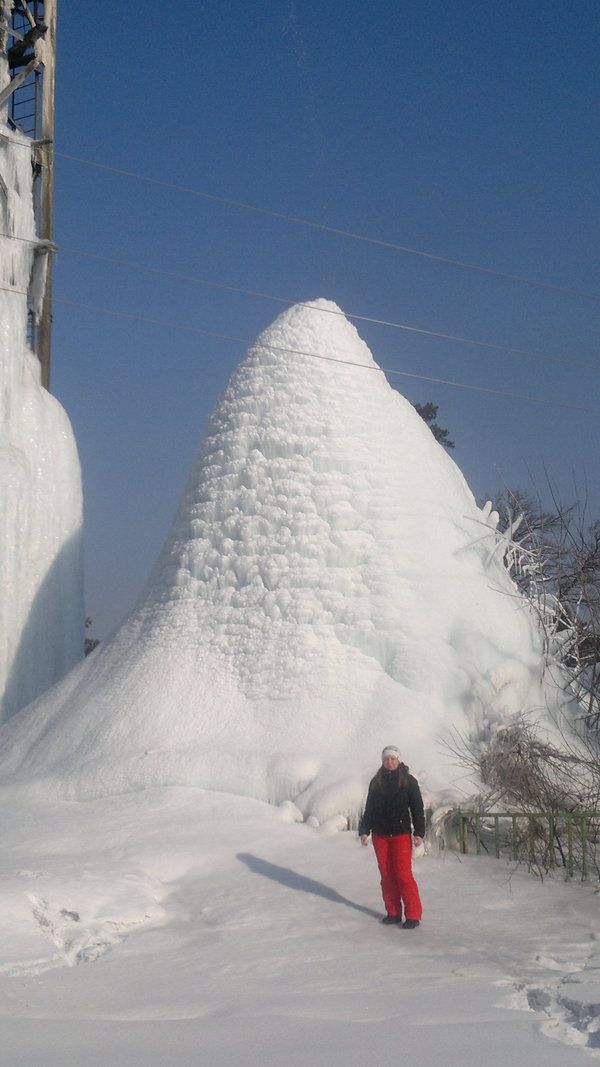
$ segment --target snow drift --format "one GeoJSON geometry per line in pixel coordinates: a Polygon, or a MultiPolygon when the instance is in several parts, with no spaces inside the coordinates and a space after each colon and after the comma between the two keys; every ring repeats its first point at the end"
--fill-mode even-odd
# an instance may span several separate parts
{"type": "Polygon", "coordinates": [[[81,541],[82,501],[79,461],[70,423],[61,405],[41,386],[39,362],[27,345],[28,296],[32,314],[37,315],[43,293],[46,257],[36,239],[32,198],[31,140],[0,126],[0,480],[1,492],[0,531],[0,720],[7,718],[54,684],[83,654],[83,595],[81,541]]]}
{"type": "Polygon", "coordinates": [[[522,600],[495,556],[493,518],[477,506],[462,475],[408,401],[391,388],[362,340],[334,303],[320,300],[285,311],[261,336],[236,371],[211,420],[169,536],[140,601],[116,634],[57,686],[2,729],[0,772],[4,781],[36,780],[39,791],[77,799],[164,784],[192,784],[280,803],[287,800],[318,820],[358,810],[366,775],[376,767],[383,744],[397,743],[429,792],[448,784],[449,762],[436,741],[453,728],[482,739],[517,712],[543,706],[541,643],[522,600]]]}

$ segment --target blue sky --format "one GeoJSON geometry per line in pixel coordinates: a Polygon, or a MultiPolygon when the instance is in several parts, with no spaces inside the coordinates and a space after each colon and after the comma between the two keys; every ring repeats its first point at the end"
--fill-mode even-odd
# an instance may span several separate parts
{"type": "Polygon", "coordinates": [[[349,312],[542,354],[540,359],[362,323],[358,329],[383,367],[544,398],[543,406],[406,378],[391,379],[412,402],[432,400],[456,444],[454,456],[478,498],[493,495],[506,484],[546,494],[546,473],[565,502],[588,490],[590,518],[600,516],[597,463],[600,428],[598,337],[600,318],[598,175],[600,171],[598,42],[600,14],[596,3],[317,2],[313,0],[147,3],[134,9],[115,2],[96,7],[64,0],[59,5],[55,238],[61,250],[56,259],[52,387],[72,418],[82,461],[85,494],[87,608],[96,635],[104,637],[131,607],[164,540],[209,413],[245,347],[73,305],[78,304],[251,339],[280,312],[282,304],[199,285],[193,276],[295,300],[326,296],[349,312]],[[103,164],[554,286],[544,288],[320,231],[81,164],[67,154],[103,164]],[[189,277],[167,277],[88,258],[91,253],[189,277]],[[550,401],[595,409],[595,415],[554,405],[550,401]]]}

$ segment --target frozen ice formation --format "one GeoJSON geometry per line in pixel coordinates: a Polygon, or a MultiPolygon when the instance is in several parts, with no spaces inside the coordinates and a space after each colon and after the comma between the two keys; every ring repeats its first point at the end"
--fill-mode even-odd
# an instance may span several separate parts
{"type": "Polygon", "coordinates": [[[83,591],[81,546],[82,500],[79,461],[71,427],[63,408],[40,384],[40,364],[27,345],[27,297],[35,315],[42,293],[45,255],[37,255],[32,198],[31,143],[29,139],[0,125],[0,614],[0,721],[9,717],[60,679],[83,655],[83,591]]]}
{"type": "Polygon", "coordinates": [[[437,741],[452,728],[482,739],[518,711],[541,706],[543,665],[539,638],[528,612],[492,551],[495,534],[456,466],[409,403],[391,388],[355,329],[332,302],[319,300],[287,309],[259,338],[237,369],[211,419],[168,539],[141,599],[115,635],[53,689],[2,729],[0,773],[4,781],[37,780],[37,788],[62,796],[87,797],[164,784],[192,784],[282,803],[287,800],[316,822],[357,811],[366,775],[377,766],[382,745],[395,742],[429,791],[447,785],[450,762],[437,741]]]}

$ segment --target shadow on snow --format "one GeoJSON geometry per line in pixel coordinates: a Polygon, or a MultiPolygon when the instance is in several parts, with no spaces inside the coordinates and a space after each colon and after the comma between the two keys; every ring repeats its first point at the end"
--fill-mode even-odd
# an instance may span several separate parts
{"type": "Polygon", "coordinates": [[[248,853],[238,853],[237,858],[243,862],[253,872],[275,881],[288,888],[322,897],[334,903],[339,903],[373,917],[380,918],[380,913],[349,900],[330,887],[324,884],[300,874],[288,868],[278,866],[248,853]]]}

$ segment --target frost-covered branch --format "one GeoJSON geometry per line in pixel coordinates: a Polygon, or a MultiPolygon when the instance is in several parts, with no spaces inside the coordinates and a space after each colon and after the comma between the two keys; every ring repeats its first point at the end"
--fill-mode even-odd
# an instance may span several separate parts
{"type": "Polygon", "coordinates": [[[548,663],[559,666],[566,681],[566,686],[579,702],[586,725],[597,729],[600,724],[600,522],[585,526],[585,505],[563,507],[554,498],[554,511],[544,511],[535,499],[517,490],[507,490],[496,506],[499,520],[495,530],[495,543],[490,552],[488,563],[495,557],[501,559],[520,591],[527,599],[537,617],[548,663]]]}

